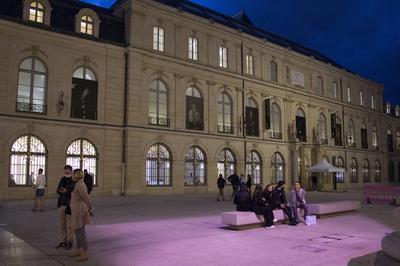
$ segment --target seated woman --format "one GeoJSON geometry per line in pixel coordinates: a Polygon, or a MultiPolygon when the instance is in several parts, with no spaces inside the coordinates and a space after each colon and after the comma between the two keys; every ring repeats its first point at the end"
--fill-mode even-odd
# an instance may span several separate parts
{"type": "Polygon", "coordinates": [[[238,205],[237,206],[237,211],[251,211],[251,196],[249,191],[247,191],[245,183],[242,183],[241,182],[239,191],[236,194],[234,200],[234,204],[238,205]]]}
{"type": "Polygon", "coordinates": [[[274,218],[272,206],[271,206],[267,203],[266,199],[263,194],[261,185],[256,185],[254,192],[252,201],[253,207],[253,211],[258,215],[262,215],[264,216],[265,226],[267,228],[276,228],[273,224],[273,220],[274,218]]]}

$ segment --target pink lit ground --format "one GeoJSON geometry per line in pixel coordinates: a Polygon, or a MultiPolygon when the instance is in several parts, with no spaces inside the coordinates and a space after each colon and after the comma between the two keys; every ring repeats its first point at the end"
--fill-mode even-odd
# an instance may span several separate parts
{"type": "MultiPolygon", "coordinates": [[[[380,250],[380,241],[385,234],[400,229],[395,207],[383,204],[371,205],[362,205],[361,212],[319,219],[316,226],[306,226],[302,224],[296,227],[279,225],[274,229],[259,228],[243,231],[232,231],[221,228],[220,212],[233,210],[234,206],[229,201],[217,203],[214,196],[184,195],[186,196],[167,196],[103,197],[94,199],[96,209],[92,225],[87,228],[90,250],[90,261],[79,265],[230,265],[346,265],[351,258],[363,256],[380,250]]],[[[68,252],[53,248],[57,243],[57,220],[55,200],[51,199],[48,203],[48,209],[42,213],[31,213],[31,202],[25,201],[2,203],[0,207],[0,265],[74,265],[73,260],[68,257],[68,252]]],[[[341,199],[360,199],[360,193],[356,191],[344,193],[334,193],[308,192],[308,202],[317,202],[341,199]]]]}

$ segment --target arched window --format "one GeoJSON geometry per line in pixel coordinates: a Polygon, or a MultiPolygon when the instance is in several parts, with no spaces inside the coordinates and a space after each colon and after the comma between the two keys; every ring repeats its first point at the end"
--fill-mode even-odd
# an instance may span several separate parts
{"type": "Polygon", "coordinates": [[[153,28],[153,50],[159,51],[160,52],[164,52],[165,46],[165,32],[163,28],[156,26],[154,27],[153,28]]]}
{"type": "Polygon", "coordinates": [[[393,161],[389,161],[388,168],[388,178],[389,182],[395,182],[395,166],[393,161]]]}
{"type": "Polygon", "coordinates": [[[219,152],[217,157],[218,163],[217,167],[218,169],[218,175],[221,174],[226,179],[235,172],[236,166],[236,160],[234,155],[232,151],[226,148],[224,148],[219,152]]]}
{"type": "Polygon", "coordinates": [[[44,7],[40,2],[36,1],[32,1],[29,6],[29,20],[35,22],[40,23],[44,23],[45,12],[45,8],[44,7]]]}
{"type": "Polygon", "coordinates": [[[271,107],[271,122],[270,127],[271,125],[270,132],[270,137],[276,139],[282,139],[281,120],[281,111],[279,106],[277,103],[273,103],[271,107]]]}
{"type": "Polygon", "coordinates": [[[349,147],[355,147],[355,134],[354,136],[355,129],[354,122],[351,118],[349,121],[348,127],[347,142],[349,147]]]}
{"type": "MultiPolygon", "coordinates": [[[[335,164],[336,167],[340,168],[344,168],[344,161],[342,157],[340,156],[339,155],[336,159],[335,164]]],[[[341,173],[337,172],[336,175],[336,183],[344,183],[344,173],[341,173]]]]}
{"type": "Polygon", "coordinates": [[[322,113],[320,113],[319,117],[318,126],[317,126],[319,133],[318,131],[316,138],[317,136],[317,142],[321,143],[322,144],[328,144],[327,135],[327,123],[326,116],[322,113]]]}
{"type": "Polygon", "coordinates": [[[254,75],[254,57],[252,55],[248,54],[246,56],[246,74],[250,75],[254,75]]]}
{"type": "Polygon", "coordinates": [[[262,163],[259,154],[255,151],[253,150],[248,153],[246,157],[246,178],[248,174],[249,175],[251,176],[254,184],[261,184],[261,183],[262,163]]]}
{"type": "Polygon", "coordinates": [[[381,174],[381,165],[379,160],[375,160],[375,171],[374,180],[376,183],[380,183],[382,181],[381,174]]]}
{"type": "Polygon", "coordinates": [[[393,141],[393,137],[392,133],[390,129],[388,129],[387,132],[387,138],[388,152],[394,152],[393,141]]]}
{"type": "Polygon", "coordinates": [[[185,154],[185,185],[189,186],[206,185],[206,168],[207,162],[205,154],[199,147],[193,146],[188,149],[185,154]]]}
{"type": "Polygon", "coordinates": [[[46,98],[47,92],[47,80],[48,78],[46,66],[38,59],[33,57],[25,58],[19,65],[18,88],[16,110],[22,112],[28,112],[46,114],[47,112],[46,98]]]}
{"type": "Polygon", "coordinates": [[[246,110],[246,135],[251,136],[259,136],[259,116],[258,107],[256,101],[252,98],[247,98],[245,110],[246,110]]]}
{"type": "Polygon", "coordinates": [[[335,145],[337,146],[341,146],[343,145],[342,136],[342,126],[340,117],[336,116],[335,121],[336,125],[335,123],[335,145]]]}
{"type": "Polygon", "coordinates": [[[318,94],[323,95],[324,91],[323,90],[323,78],[320,76],[318,76],[317,79],[317,90],[318,94]]]}
{"type": "Polygon", "coordinates": [[[91,35],[93,35],[93,30],[94,26],[93,19],[91,16],[87,15],[82,15],[80,21],[80,32],[84,34],[91,35]]]}
{"type": "Polygon", "coordinates": [[[337,83],[338,82],[334,81],[332,83],[332,94],[333,98],[336,98],[334,99],[338,98],[337,83]]]}
{"type": "Polygon", "coordinates": [[[271,81],[277,82],[278,80],[278,67],[276,62],[274,61],[272,61],[270,62],[271,66],[271,81]]]}
{"type": "Polygon", "coordinates": [[[93,177],[93,181],[94,185],[97,185],[97,167],[98,155],[97,151],[95,147],[92,143],[85,139],[76,139],[68,146],[66,154],[66,164],[71,166],[75,169],[87,170],[93,177]]]}
{"type": "Polygon", "coordinates": [[[296,136],[301,142],[305,142],[307,141],[306,130],[306,119],[304,111],[300,108],[296,110],[296,124],[297,136],[296,136]]]}
{"type": "Polygon", "coordinates": [[[351,163],[350,168],[351,168],[350,177],[350,182],[353,183],[357,183],[359,182],[358,177],[358,167],[357,160],[354,158],[351,159],[351,163]]]}
{"type": "Polygon", "coordinates": [[[283,157],[280,153],[276,152],[275,152],[272,157],[271,160],[271,169],[272,173],[271,178],[271,183],[275,183],[274,184],[278,183],[278,181],[286,179],[285,178],[285,163],[283,157]]]}
{"type": "Polygon", "coordinates": [[[159,80],[155,80],[150,84],[149,93],[149,124],[153,125],[164,126],[168,126],[170,125],[168,117],[168,92],[167,88],[163,82],[159,80]]]}
{"type": "Polygon", "coordinates": [[[43,169],[44,173],[46,173],[47,167],[47,152],[46,148],[41,140],[36,137],[30,135],[26,135],[17,139],[13,144],[11,148],[9,180],[9,185],[15,185],[30,186],[34,184],[36,174],[37,174],[39,169],[43,169]]]}
{"type": "Polygon", "coordinates": [[[89,68],[84,66],[78,68],[74,71],[72,79],[71,112],[71,117],[76,118],[97,120],[97,108],[98,88],[98,84],[95,73],[89,68]]]}
{"type": "Polygon", "coordinates": [[[217,100],[218,121],[218,132],[227,133],[233,133],[232,120],[232,110],[233,112],[232,103],[230,97],[225,93],[220,93],[217,100]]]}
{"type": "Polygon", "coordinates": [[[372,146],[374,149],[378,149],[378,140],[377,131],[377,127],[374,125],[372,129],[372,146]]]}
{"type": "Polygon", "coordinates": [[[192,60],[198,60],[198,39],[194,37],[189,37],[188,42],[188,58],[192,60]]]}
{"type": "Polygon", "coordinates": [[[149,148],[147,153],[146,166],[146,182],[147,186],[171,186],[171,171],[172,159],[169,150],[162,144],[155,144],[149,148]]]}
{"type": "Polygon", "coordinates": [[[366,125],[363,121],[361,124],[361,148],[364,149],[368,149],[368,138],[366,125]]]}
{"type": "Polygon", "coordinates": [[[367,159],[364,159],[363,164],[363,183],[370,183],[370,167],[369,163],[367,159]]]}
{"type": "Polygon", "coordinates": [[[198,130],[204,130],[203,113],[203,100],[200,93],[197,89],[193,87],[189,87],[186,91],[186,127],[187,129],[198,130]]]}

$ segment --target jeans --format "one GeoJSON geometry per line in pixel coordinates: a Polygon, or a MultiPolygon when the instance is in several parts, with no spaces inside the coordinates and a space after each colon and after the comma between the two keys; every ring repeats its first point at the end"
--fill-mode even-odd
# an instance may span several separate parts
{"type": "Polygon", "coordinates": [[[308,209],[307,205],[303,202],[302,202],[297,204],[293,207],[292,208],[293,214],[295,219],[298,220],[298,215],[297,208],[300,208],[304,210],[304,220],[308,214],[308,209]]]}
{"type": "Polygon", "coordinates": [[[89,250],[88,249],[87,239],[85,231],[85,227],[83,227],[75,231],[76,243],[77,250],[78,249],[82,248],[85,251],[89,250]]]}

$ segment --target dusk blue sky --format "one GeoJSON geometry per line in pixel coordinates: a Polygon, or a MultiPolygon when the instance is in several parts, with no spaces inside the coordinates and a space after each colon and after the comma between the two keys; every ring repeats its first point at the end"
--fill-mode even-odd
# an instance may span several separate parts
{"type": "MultiPolygon", "coordinates": [[[[385,85],[385,100],[400,104],[400,88],[399,84],[400,70],[400,0],[345,0],[325,1],[303,0],[194,0],[192,1],[218,11],[227,15],[235,15],[242,7],[255,25],[266,30],[302,44],[318,51],[356,73],[364,77],[385,85]]],[[[111,6],[116,0],[84,0],[105,7],[111,6]]]]}

